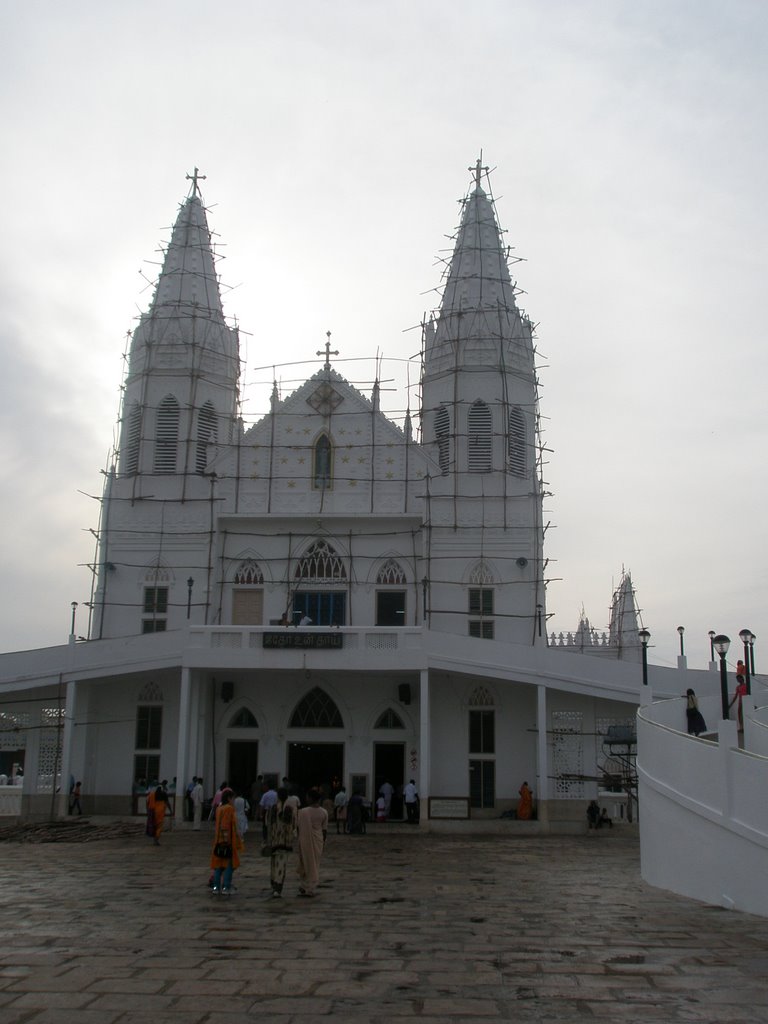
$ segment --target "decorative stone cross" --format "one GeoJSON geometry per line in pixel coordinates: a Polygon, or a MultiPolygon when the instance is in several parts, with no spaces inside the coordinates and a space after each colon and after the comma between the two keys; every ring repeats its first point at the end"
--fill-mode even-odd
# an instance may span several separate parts
{"type": "Polygon", "coordinates": [[[193,194],[200,194],[200,189],[198,183],[201,180],[206,180],[207,175],[200,175],[198,167],[195,166],[193,175],[186,174],[186,179],[193,181],[192,190],[193,194]]]}
{"type": "Polygon", "coordinates": [[[325,364],[324,369],[329,370],[330,368],[330,356],[332,355],[339,356],[339,350],[330,351],[330,342],[331,332],[327,330],[326,334],[327,340],[325,346],[325,351],[319,349],[315,354],[319,356],[325,355],[325,364]]]}

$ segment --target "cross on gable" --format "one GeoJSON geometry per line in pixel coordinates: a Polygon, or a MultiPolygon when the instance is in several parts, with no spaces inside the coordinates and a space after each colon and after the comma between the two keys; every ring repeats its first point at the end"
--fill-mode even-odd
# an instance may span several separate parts
{"type": "Polygon", "coordinates": [[[330,351],[330,342],[331,332],[327,330],[326,334],[327,340],[325,346],[325,350],[317,350],[316,355],[320,356],[325,355],[325,364],[324,369],[329,370],[330,368],[330,356],[332,355],[339,356],[339,350],[330,351]]]}
{"type": "Polygon", "coordinates": [[[201,194],[198,182],[201,180],[206,180],[206,175],[199,174],[199,170],[196,166],[194,169],[193,175],[186,174],[186,180],[192,181],[192,185],[191,194],[201,194]]]}

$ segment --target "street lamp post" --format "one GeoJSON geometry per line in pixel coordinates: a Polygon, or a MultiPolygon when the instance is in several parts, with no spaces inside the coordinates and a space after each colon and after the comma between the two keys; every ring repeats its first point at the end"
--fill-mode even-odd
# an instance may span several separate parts
{"type": "Polygon", "coordinates": [[[747,694],[751,693],[750,653],[749,646],[749,641],[752,636],[751,630],[745,628],[739,631],[739,636],[743,643],[744,655],[745,677],[746,690],[747,694]]]}
{"type": "Polygon", "coordinates": [[[727,677],[726,657],[730,644],[730,638],[725,635],[716,635],[712,642],[720,658],[721,695],[722,707],[722,716],[724,720],[729,720],[728,682],[727,677]]]}
{"type": "Polygon", "coordinates": [[[71,601],[71,619],[70,638],[70,642],[74,642],[76,637],[76,633],[75,629],[76,625],[76,612],[78,605],[78,601],[71,601]]]}
{"type": "Polygon", "coordinates": [[[642,644],[642,667],[643,685],[648,685],[648,670],[647,653],[648,643],[651,633],[646,629],[641,629],[638,634],[642,644]]]}
{"type": "Polygon", "coordinates": [[[537,631],[539,639],[542,637],[542,619],[543,605],[537,602],[536,607],[537,631]]]}
{"type": "Polygon", "coordinates": [[[710,662],[715,664],[715,658],[714,639],[716,634],[714,630],[709,630],[708,634],[710,642],[710,662]]]}
{"type": "Polygon", "coordinates": [[[750,662],[750,673],[753,678],[755,675],[754,650],[754,643],[757,637],[753,634],[751,634],[749,640],[750,662]]]}
{"type": "Polygon", "coordinates": [[[685,657],[684,646],[684,631],[685,631],[683,626],[678,626],[677,631],[679,635],[680,651],[680,657],[685,657]]]}
{"type": "Polygon", "coordinates": [[[191,606],[192,590],[194,583],[194,579],[190,576],[187,581],[188,592],[187,611],[187,619],[190,620],[191,610],[191,606]]]}

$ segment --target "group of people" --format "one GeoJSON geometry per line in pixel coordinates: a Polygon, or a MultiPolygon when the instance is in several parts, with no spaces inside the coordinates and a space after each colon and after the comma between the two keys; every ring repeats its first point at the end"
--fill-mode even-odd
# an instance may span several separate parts
{"type": "MultiPolygon", "coordinates": [[[[298,873],[300,881],[298,896],[306,898],[315,897],[319,879],[320,862],[327,837],[328,813],[321,805],[321,792],[312,788],[307,794],[307,806],[301,807],[297,794],[290,794],[285,786],[274,790],[267,788],[260,801],[263,843],[262,853],[270,858],[271,899],[282,898],[287,871],[289,855],[293,853],[295,841],[298,847],[298,873]]],[[[212,895],[231,895],[233,874],[240,864],[240,855],[244,849],[244,835],[248,825],[244,797],[236,797],[232,789],[224,784],[217,793],[219,800],[214,810],[215,820],[210,866],[212,871],[210,882],[212,895]],[[243,800],[243,807],[236,807],[237,800],[243,800]]]]}
{"type": "MultiPolygon", "coordinates": [[[[698,701],[695,692],[692,688],[688,688],[685,695],[686,701],[686,712],[687,732],[698,737],[708,729],[698,705],[698,701]]],[[[737,717],[738,729],[741,733],[744,729],[743,712],[743,699],[748,693],[746,678],[746,667],[742,661],[737,661],[736,686],[734,694],[728,705],[728,711],[737,704],[737,717]]]]}
{"type": "Polygon", "coordinates": [[[609,817],[605,808],[600,808],[596,800],[591,800],[587,808],[586,814],[588,822],[588,829],[598,829],[605,826],[612,828],[612,819],[609,817]]]}

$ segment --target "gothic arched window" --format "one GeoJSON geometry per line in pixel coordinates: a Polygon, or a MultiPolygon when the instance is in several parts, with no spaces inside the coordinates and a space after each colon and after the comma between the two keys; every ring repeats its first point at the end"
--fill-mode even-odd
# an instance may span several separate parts
{"type": "Polygon", "coordinates": [[[374,729],[403,729],[404,725],[401,718],[392,708],[389,708],[380,715],[374,725],[374,729]]]}
{"type": "Polygon", "coordinates": [[[317,583],[330,583],[348,579],[343,561],[332,546],[324,540],[318,540],[311,545],[305,554],[298,562],[295,572],[296,579],[317,583]]]}
{"type": "Polygon", "coordinates": [[[290,720],[290,728],[343,728],[343,720],[337,706],[330,696],[319,687],[315,687],[305,695],[295,708],[290,720]]]}
{"type": "Polygon", "coordinates": [[[244,560],[239,566],[235,573],[233,581],[235,585],[244,586],[255,586],[262,585],[264,581],[263,574],[257,562],[250,558],[244,560]]]}
{"type": "Polygon", "coordinates": [[[435,413],[434,420],[434,425],[435,433],[438,449],[438,459],[440,470],[442,475],[447,475],[450,467],[450,421],[448,411],[442,404],[435,413]]]}
{"type": "Polygon", "coordinates": [[[243,707],[230,719],[229,728],[258,728],[258,724],[257,720],[251,711],[247,707],[243,707]]]}
{"type": "Polygon", "coordinates": [[[492,420],[490,410],[486,403],[478,400],[471,407],[468,414],[468,471],[473,472],[489,472],[492,468],[492,420]]]}
{"type": "Polygon", "coordinates": [[[176,472],[179,425],[179,406],[177,401],[172,395],[168,395],[161,402],[156,413],[156,435],[154,459],[154,472],[159,473],[172,473],[176,472]]]}
{"type": "Polygon", "coordinates": [[[377,585],[402,585],[406,584],[406,576],[399,562],[393,558],[389,558],[380,568],[376,578],[377,585]]]}
{"type": "Polygon", "coordinates": [[[196,456],[196,462],[195,469],[198,474],[204,474],[208,459],[208,445],[215,445],[217,441],[218,427],[217,416],[213,405],[209,400],[198,413],[196,456]]]}
{"type": "Polygon", "coordinates": [[[330,490],[332,485],[333,451],[330,439],[327,434],[322,433],[315,443],[313,457],[313,488],[323,490],[330,490]]]}
{"type": "Polygon", "coordinates": [[[518,477],[525,477],[527,473],[527,435],[525,419],[521,410],[517,407],[510,409],[508,428],[508,456],[509,472],[518,477]]]}

